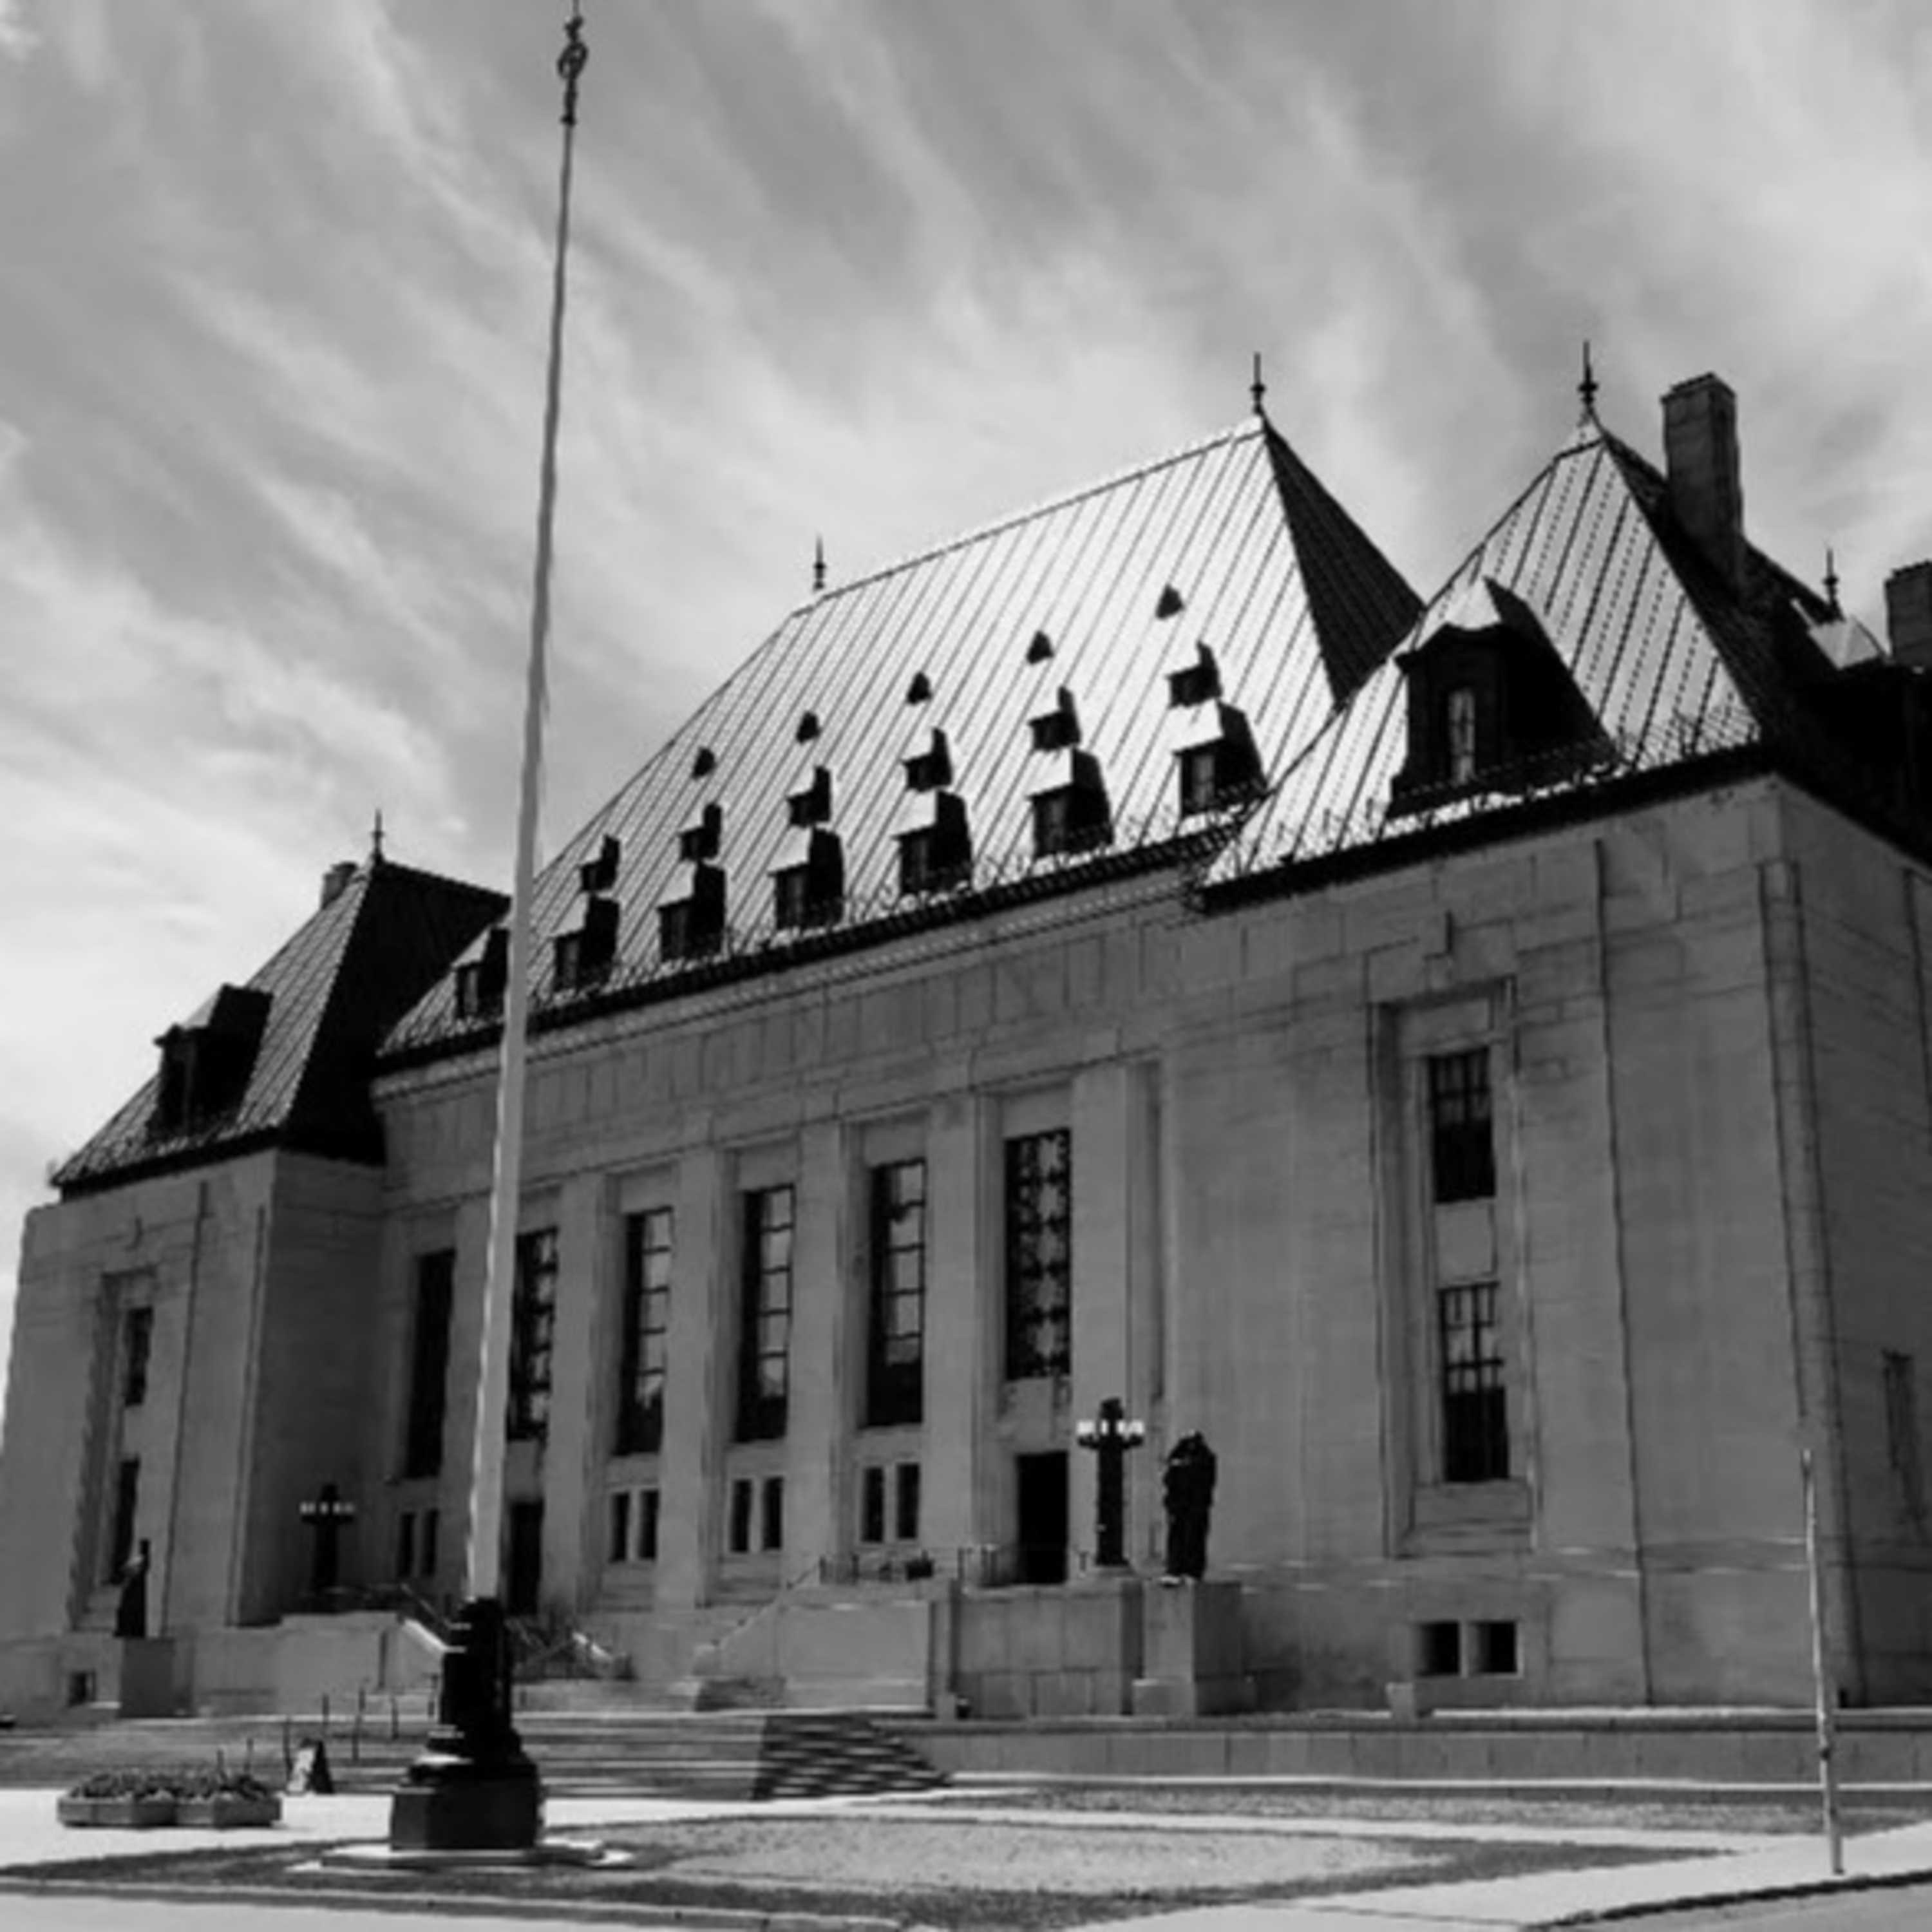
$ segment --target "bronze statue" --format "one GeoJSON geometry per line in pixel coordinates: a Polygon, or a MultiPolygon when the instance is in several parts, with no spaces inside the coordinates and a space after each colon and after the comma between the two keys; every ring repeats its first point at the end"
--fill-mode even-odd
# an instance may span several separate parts
{"type": "Polygon", "coordinates": [[[1162,1494],[1167,1517],[1166,1580],[1199,1580],[1205,1572],[1208,1535],[1217,1466],[1214,1454],[1200,1432],[1191,1430],[1175,1442],[1164,1462],[1162,1494]]]}

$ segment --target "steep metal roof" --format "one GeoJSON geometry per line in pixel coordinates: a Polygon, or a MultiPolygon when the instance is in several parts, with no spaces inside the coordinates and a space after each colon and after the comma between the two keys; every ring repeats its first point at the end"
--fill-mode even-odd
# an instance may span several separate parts
{"type": "MultiPolygon", "coordinates": [[[[931,902],[901,898],[895,835],[922,817],[903,764],[944,734],[952,790],[965,804],[974,862],[962,895],[1032,878],[1084,876],[1104,856],[1034,858],[1029,799],[1064,775],[1066,751],[1035,749],[1029,720],[1068,703],[1078,724],[1078,748],[1096,761],[1112,806],[1113,854],[1156,846],[1238,812],[1182,818],[1175,770],[1176,723],[1167,680],[1210,646],[1219,670],[1220,701],[1244,712],[1264,768],[1292,759],[1401,635],[1420,607],[1413,592],[1264,418],[1258,417],[1186,450],[824,593],[798,608],[546,866],[533,896],[533,998],[540,1023],[569,999],[553,988],[550,943],[580,916],[578,870],[609,836],[620,841],[619,956],[600,998],[671,978],[686,969],[660,958],[656,908],[686,891],[678,836],[713,806],[722,814],[716,860],[728,880],[728,956],[784,960],[794,934],[775,930],[772,872],[803,842],[786,804],[821,769],[830,776],[829,829],[842,841],[847,930],[931,902]]],[[[389,1038],[390,1049],[417,1048],[474,1028],[457,1017],[452,977],[446,976],[389,1038]]]]}
{"type": "MultiPolygon", "coordinates": [[[[171,1133],[155,1131],[159,1073],[146,1082],[99,1131],[50,1174],[51,1183],[66,1193],[87,1192],[150,1172],[198,1164],[266,1140],[354,1159],[380,1158],[380,1130],[368,1094],[373,1053],[384,1031],[462,949],[505,908],[500,894],[379,859],[357,869],[336,896],[314,914],[244,985],[270,996],[266,1023],[245,1085],[236,1104],[219,1116],[171,1133]]],[[[216,1006],[212,996],[184,1024],[190,1030],[205,1024],[216,1006]]]]}
{"type": "Polygon", "coordinates": [[[1511,806],[1542,790],[1574,790],[1749,742],[1802,742],[1816,736],[1809,694],[1834,669],[1818,640],[1832,616],[1824,600],[1759,552],[1748,550],[1743,595],[1723,581],[1670,512],[1665,478],[1641,457],[1591,421],[1586,423],[1472,550],[1422,613],[1409,633],[1304,753],[1276,770],[1270,795],[1215,862],[1210,883],[1348,850],[1511,806]],[[1510,787],[1446,799],[1431,811],[1392,810],[1392,786],[1409,752],[1404,658],[1411,650],[1484,603],[1492,586],[1514,596],[1533,614],[1608,741],[1607,752],[1580,770],[1574,759],[1552,760],[1546,785],[1519,769],[1510,787]]]}

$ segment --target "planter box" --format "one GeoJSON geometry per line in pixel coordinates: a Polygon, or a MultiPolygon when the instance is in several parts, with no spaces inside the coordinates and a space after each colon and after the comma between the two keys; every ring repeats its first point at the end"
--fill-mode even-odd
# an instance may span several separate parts
{"type": "Polygon", "coordinates": [[[183,1798],[177,1801],[174,1822],[182,1827],[224,1828],[272,1826],[281,1821],[282,1801],[274,1795],[258,1799],[231,1795],[222,1795],[208,1798],[183,1798]]]}
{"type": "Polygon", "coordinates": [[[64,1826],[144,1829],[171,1826],[176,1821],[177,1801],[172,1796],[88,1798],[68,1796],[57,1800],[58,1820],[64,1826]]]}

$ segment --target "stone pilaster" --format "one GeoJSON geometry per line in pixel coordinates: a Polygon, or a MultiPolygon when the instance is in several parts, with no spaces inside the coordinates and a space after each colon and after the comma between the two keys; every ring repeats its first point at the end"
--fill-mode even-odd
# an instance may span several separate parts
{"type": "Polygon", "coordinates": [[[848,1370],[851,1305],[847,1216],[850,1185],[844,1131],[836,1121],[808,1126],[800,1136],[794,1238],[786,1457],[784,1576],[795,1578],[813,1559],[836,1548],[850,1448],[852,1406],[848,1370]]]}
{"type": "Polygon", "coordinates": [[[586,1544],[602,1512],[596,1478],[608,1437],[608,1363],[596,1358],[594,1346],[598,1306],[607,1294],[615,1263],[606,1184],[600,1176],[575,1178],[562,1187],[558,1204],[558,1278],[551,1358],[552,1399],[542,1467],[544,1511],[544,1599],[581,1609],[594,1588],[596,1573],[587,1563],[586,1544]]]}
{"type": "Polygon", "coordinates": [[[717,1510],[713,1507],[727,1415],[730,1366],[725,1356],[734,1284],[728,1276],[728,1166],[724,1156],[707,1147],[687,1154],[678,1165],[672,1288],[668,1322],[664,1442],[659,1467],[661,1504],[656,1600],[662,1609],[688,1609],[706,1600],[718,1553],[717,1510]]]}

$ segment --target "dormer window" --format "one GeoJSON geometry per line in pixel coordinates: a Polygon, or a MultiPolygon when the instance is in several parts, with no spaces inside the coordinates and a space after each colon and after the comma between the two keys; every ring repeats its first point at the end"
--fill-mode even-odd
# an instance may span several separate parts
{"type": "Polygon", "coordinates": [[[1080,743],[1081,730],[1072,694],[1066,686],[1058,688],[1053,707],[1029,719],[1033,750],[1040,752],[1055,752],[1070,750],[1080,743]]]}
{"type": "Polygon", "coordinates": [[[500,1012],[507,982],[508,935],[506,928],[494,928],[486,938],[482,954],[476,959],[464,962],[456,968],[454,986],[456,1012],[460,1018],[474,1019],[491,1017],[500,1012]]]}
{"type": "Polygon", "coordinates": [[[807,784],[788,795],[788,820],[792,827],[801,828],[824,825],[830,820],[832,812],[832,784],[830,770],[822,766],[814,768],[807,784]]]}
{"type": "Polygon", "coordinates": [[[1192,707],[1220,698],[1222,688],[1217,662],[1210,648],[1204,642],[1198,646],[1196,662],[1168,674],[1169,704],[1172,708],[1192,707]]]}
{"type": "Polygon", "coordinates": [[[953,773],[947,738],[944,730],[934,729],[926,746],[904,760],[908,790],[917,793],[940,790],[952,784],[953,773]]]}
{"type": "Polygon", "coordinates": [[[579,929],[558,935],[554,944],[554,976],[555,988],[560,992],[588,990],[604,982],[615,960],[620,910],[616,899],[595,895],[585,902],[584,924],[579,929]]]}
{"type": "Polygon", "coordinates": [[[1453,784],[1466,784],[1474,778],[1478,768],[1478,712],[1476,692],[1471,684],[1457,684],[1449,689],[1445,698],[1444,725],[1449,781],[1453,784]]]}
{"type": "Polygon", "coordinates": [[[1520,794],[1575,778],[1615,758],[1614,747],[1535,613],[1514,592],[1492,579],[1476,579],[1458,592],[1448,614],[1398,661],[1407,686],[1408,758],[1391,784],[1392,810],[1424,810],[1474,793],[1520,794]]]}
{"type": "Polygon", "coordinates": [[[680,831],[678,838],[679,856],[682,861],[690,864],[716,859],[719,851],[722,841],[722,807],[716,802],[706,805],[697,821],[680,831]]]}
{"type": "Polygon", "coordinates": [[[932,814],[927,823],[915,825],[898,835],[900,891],[905,896],[916,896],[952,890],[970,880],[972,867],[972,850],[966,802],[954,793],[940,791],[931,795],[932,814]]]}
{"type": "Polygon", "coordinates": [[[1180,812],[1184,817],[1228,806],[1250,798],[1262,785],[1262,764],[1244,713],[1236,706],[1216,700],[1198,704],[1177,722],[1179,728],[1174,744],[1178,778],[1180,812]]]}
{"type": "Polygon", "coordinates": [[[1110,805],[1097,760],[1088,753],[1077,750],[1066,754],[1060,782],[1035,791],[1030,800],[1036,858],[1065,856],[1110,844],[1113,836],[1110,805]]]}
{"type": "Polygon", "coordinates": [[[614,836],[605,835],[595,856],[581,864],[579,868],[580,890],[586,895],[609,892],[616,882],[621,851],[620,842],[614,836]]]}
{"type": "Polygon", "coordinates": [[[156,1104],[150,1130],[158,1134],[185,1133],[211,1125],[238,1108],[245,1095],[266,1023],[272,997],[264,991],[225,985],[218,992],[206,1018],[196,1026],[171,1028],[156,1041],[161,1055],[156,1104]]]}
{"type": "Polygon", "coordinates": [[[726,880],[723,868],[706,862],[694,865],[689,894],[683,898],[664,902],[658,908],[660,957],[665,963],[712,958],[722,948],[725,928],[726,880]]]}
{"type": "Polygon", "coordinates": [[[802,930],[838,923],[843,916],[844,881],[842,843],[838,835],[818,825],[802,835],[802,844],[790,844],[772,872],[775,923],[780,930],[802,930]]]}

